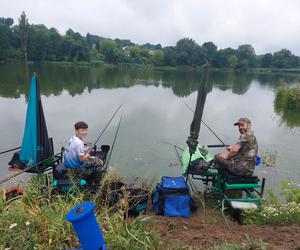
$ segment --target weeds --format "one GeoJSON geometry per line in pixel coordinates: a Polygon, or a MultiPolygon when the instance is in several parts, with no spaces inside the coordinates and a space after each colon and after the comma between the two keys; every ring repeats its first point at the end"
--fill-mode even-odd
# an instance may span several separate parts
{"type": "MultiPolygon", "coordinates": [[[[15,249],[66,249],[72,247],[78,247],[79,243],[71,224],[65,220],[66,213],[74,207],[82,202],[91,199],[87,195],[81,192],[53,196],[53,191],[50,185],[46,185],[49,181],[47,176],[41,176],[37,178],[33,178],[25,193],[27,194],[17,199],[12,199],[8,201],[0,199],[0,249],[4,249],[8,248],[15,249]]],[[[129,208],[127,200],[123,198],[115,204],[114,213],[111,213],[111,208],[107,207],[101,200],[101,194],[98,192],[94,197],[94,202],[96,203],[95,214],[105,236],[106,244],[108,249],[157,249],[160,243],[159,239],[156,233],[148,229],[148,225],[150,221],[149,217],[133,219],[132,221],[124,220],[124,213],[126,213],[126,208],[129,208]]],[[[106,181],[117,180],[116,176],[108,175],[106,181]]]]}
{"type": "Polygon", "coordinates": [[[277,160],[278,162],[279,155],[277,150],[273,151],[260,151],[259,154],[261,156],[262,160],[262,164],[265,166],[270,167],[275,167],[276,165],[277,160]]]}
{"type": "Polygon", "coordinates": [[[274,192],[268,191],[269,197],[268,201],[262,203],[259,210],[250,210],[244,212],[245,218],[245,223],[250,224],[272,224],[279,225],[295,223],[300,223],[300,189],[295,186],[295,183],[288,181],[283,181],[281,184],[281,193],[287,202],[281,203],[274,193],[274,192]]]}
{"type": "Polygon", "coordinates": [[[245,235],[246,241],[241,244],[242,245],[226,242],[220,245],[217,245],[211,248],[211,250],[267,250],[266,243],[265,243],[260,239],[261,240],[256,240],[248,235],[245,235]]]}

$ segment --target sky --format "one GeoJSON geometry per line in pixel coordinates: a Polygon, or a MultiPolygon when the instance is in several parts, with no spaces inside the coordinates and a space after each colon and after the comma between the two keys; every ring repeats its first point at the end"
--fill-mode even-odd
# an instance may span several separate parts
{"type": "Polygon", "coordinates": [[[272,53],[286,47],[294,54],[300,56],[300,0],[165,0],[84,0],[16,0],[12,1],[0,0],[0,17],[12,17],[16,23],[23,10],[31,24],[44,24],[49,28],[54,26],[62,35],[69,28],[84,35],[88,33],[111,38],[129,39],[133,42],[139,44],[151,43],[155,45],[159,43],[163,46],[175,46],[178,40],[185,37],[193,38],[200,46],[205,42],[211,41],[215,43],[219,49],[230,47],[235,49],[242,44],[250,44],[254,47],[256,54],[272,53]]]}

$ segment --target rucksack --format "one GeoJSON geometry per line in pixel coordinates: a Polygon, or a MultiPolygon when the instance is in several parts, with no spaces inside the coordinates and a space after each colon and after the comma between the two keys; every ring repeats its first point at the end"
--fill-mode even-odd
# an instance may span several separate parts
{"type": "Polygon", "coordinates": [[[152,196],[152,200],[154,212],[158,214],[170,217],[179,217],[177,216],[188,218],[190,217],[190,201],[191,197],[190,195],[189,188],[183,176],[177,177],[167,177],[165,176],[161,178],[161,182],[156,185],[156,188],[152,196]]]}

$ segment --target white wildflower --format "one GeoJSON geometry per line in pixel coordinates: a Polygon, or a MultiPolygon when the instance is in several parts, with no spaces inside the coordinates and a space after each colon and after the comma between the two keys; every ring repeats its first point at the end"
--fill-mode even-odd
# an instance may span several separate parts
{"type": "Polygon", "coordinates": [[[17,226],[17,223],[14,223],[10,225],[9,228],[10,229],[11,229],[17,226]]]}

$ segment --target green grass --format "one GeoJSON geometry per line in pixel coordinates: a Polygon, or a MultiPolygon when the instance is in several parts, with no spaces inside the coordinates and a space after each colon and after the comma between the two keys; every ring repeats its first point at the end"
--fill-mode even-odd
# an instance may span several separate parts
{"type": "Polygon", "coordinates": [[[297,223],[300,223],[300,190],[298,186],[294,183],[290,181],[281,181],[281,195],[285,198],[285,202],[280,202],[279,198],[277,198],[273,191],[269,189],[268,193],[269,197],[267,201],[263,202],[258,210],[253,210],[245,211],[244,214],[245,218],[244,222],[247,224],[257,224],[261,225],[265,224],[282,225],[297,223]]]}
{"type": "Polygon", "coordinates": [[[150,217],[133,219],[132,221],[124,220],[124,213],[128,207],[127,199],[123,199],[112,208],[109,208],[102,203],[99,194],[93,197],[77,191],[76,194],[60,195],[51,196],[52,190],[45,185],[41,186],[41,182],[45,183],[45,178],[40,179],[34,178],[24,196],[6,201],[1,200],[0,205],[0,249],[4,249],[8,248],[15,249],[65,249],[78,246],[79,243],[72,227],[72,224],[66,221],[65,216],[72,208],[84,201],[91,200],[96,203],[95,213],[98,222],[101,226],[106,242],[108,249],[158,249],[161,243],[156,232],[150,230],[148,226],[151,222],[150,217]]]}

